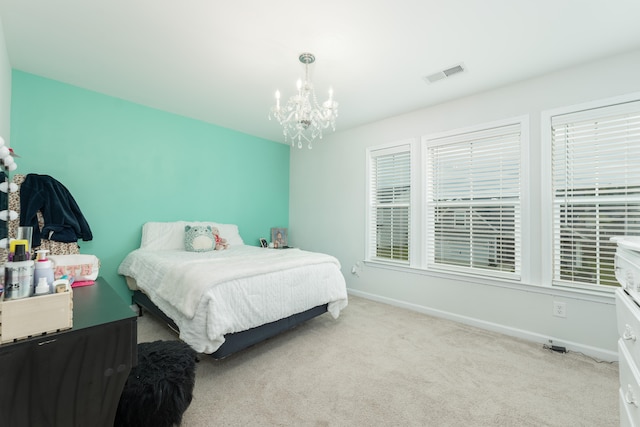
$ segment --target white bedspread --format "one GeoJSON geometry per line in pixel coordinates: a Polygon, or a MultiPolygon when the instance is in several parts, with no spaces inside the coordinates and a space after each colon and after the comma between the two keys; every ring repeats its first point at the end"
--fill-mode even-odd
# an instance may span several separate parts
{"type": "Polygon", "coordinates": [[[333,317],[337,318],[341,309],[347,306],[346,286],[338,260],[331,256],[294,249],[275,250],[239,245],[226,250],[202,253],[188,252],[181,250],[157,250],[139,249],[130,253],[120,265],[118,273],[135,279],[139,288],[143,290],[159,308],[175,321],[180,329],[182,339],[198,351],[208,353],[214,352],[224,341],[223,336],[228,333],[238,332],[271,322],[325,303],[329,304],[328,309],[333,317]]]}

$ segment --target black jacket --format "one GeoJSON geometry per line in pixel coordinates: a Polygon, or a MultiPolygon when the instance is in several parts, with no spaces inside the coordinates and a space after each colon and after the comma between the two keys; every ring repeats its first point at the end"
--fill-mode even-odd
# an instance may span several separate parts
{"type": "Polygon", "coordinates": [[[50,176],[46,175],[28,174],[20,187],[20,226],[33,226],[32,247],[40,246],[42,238],[65,243],[75,242],[79,239],[86,241],[92,240],[92,233],[88,224],[75,200],[65,186],[50,176]],[[37,215],[38,209],[42,213],[44,220],[44,225],[41,233],[39,229],[37,215]]]}

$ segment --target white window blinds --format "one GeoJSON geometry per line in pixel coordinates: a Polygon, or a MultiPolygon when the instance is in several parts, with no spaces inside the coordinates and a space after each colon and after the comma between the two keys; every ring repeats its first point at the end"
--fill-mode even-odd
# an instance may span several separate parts
{"type": "Polygon", "coordinates": [[[521,208],[520,203],[521,181],[521,124],[517,123],[488,129],[425,140],[427,154],[426,175],[427,201],[427,264],[429,268],[464,271],[519,279],[521,270],[521,208]]]}
{"type": "Polygon", "coordinates": [[[555,116],[551,117],[552,135],[553,247],[553,280],[555,284],[594,285],[617,285],[614,273],[615,244],[610,241],[611,236],[624,235],[640,235],[640,100],[616,105],[555,116]]]}
{"type": "Polygon", "coordinates": [[[411,153],[409,144],[390,148],[371,151],[369,158],[369,215],[368,258],[397,262],[405,264],[409,262],[410,217],[411,207],[411,153]]]}

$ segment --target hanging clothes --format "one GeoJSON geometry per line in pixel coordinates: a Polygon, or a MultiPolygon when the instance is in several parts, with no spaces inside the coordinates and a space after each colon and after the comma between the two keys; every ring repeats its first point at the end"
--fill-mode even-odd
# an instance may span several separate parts
{"type": "Polygon", "coordinates": [[[39,247],[42,239],[47,239],[67,243],[77,242],[78,238],[89,242],[93,237],[89,225],[72,195],[64,185],[48,175],[28,174],[20,187],[20,226],[33,226],[32,247],[39,247]],[[45,223],[41,231],[39,227],[37,215],[38,210],[42,215],[45,223]]]}

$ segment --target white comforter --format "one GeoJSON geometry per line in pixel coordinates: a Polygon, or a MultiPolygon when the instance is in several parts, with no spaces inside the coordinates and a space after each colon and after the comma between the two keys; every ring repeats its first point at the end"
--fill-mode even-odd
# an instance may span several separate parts
{"type": "Polygon", "coordinates": [[[180,329],[180,337],[197,351],[211,354],[223,343],[225,334],[242,331],[292,315],[322,304],[329,303],[328,310],[335,319],[347,304],[346,286],[338,260],[331,256],[294,249],[276,250],[239,245],[226,250],[198,253],[181,250],[157,250],[139,249],[132,252],[121,263],[118,273],[136,279],[137,284],[165,314],[174,320],[180,329]]]}

